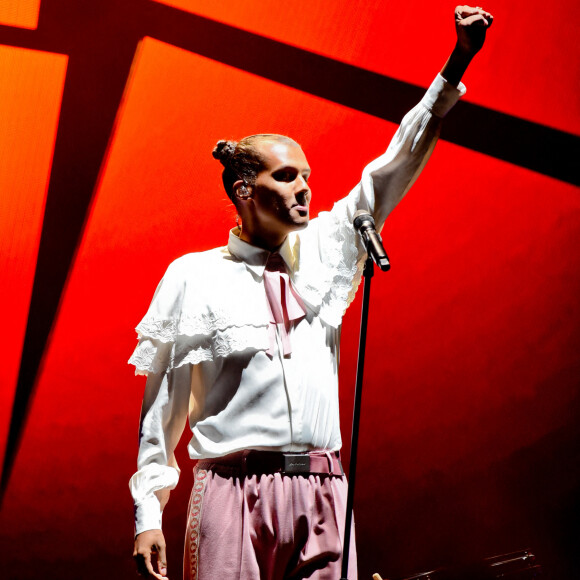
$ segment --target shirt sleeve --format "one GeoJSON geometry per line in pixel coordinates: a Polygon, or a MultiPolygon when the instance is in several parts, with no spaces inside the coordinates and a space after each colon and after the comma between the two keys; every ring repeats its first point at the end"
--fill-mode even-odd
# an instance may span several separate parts
{"type": "Polygon", "coordinates": [[[180,471],[174,455],[174,451],[183,431],[188,414],[191,373],[189,364],[162,374],[148,374],[141,416],[139,437],[138,470],[131,479],[129,484],[135,507],[135,534],[151,529],[160,529],[162,511],[169,498],[169,492],[177,485],[180,471]]]}
{"type": "Polygon", "coordinates": [[[145,374],[147,378],[141,413],[139,436],[138,470],[131,479],[129,485],[134,502],[135,514],[135,534],[151,529],[160,529],[163,509],[169,497],[170,490],[177,485],[180,471],[174,456],[174,451],[183,431],[188,414],[191,379],[191,366],[185,365],[175,368],[172,363],[176,334],[176,320],[181,309],[182,283],[176,268],[172,264],[159,285],[147,314],[137,328],[139,335],[139,343],[129,362],[136,365],[136,374],[145,374]]]}

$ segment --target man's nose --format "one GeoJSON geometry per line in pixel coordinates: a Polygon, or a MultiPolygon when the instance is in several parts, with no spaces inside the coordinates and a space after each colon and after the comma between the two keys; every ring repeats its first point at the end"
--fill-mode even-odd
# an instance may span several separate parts
{"type": "Polygon", "coordinates": [[[301,203],[305,202],[310,198],[311,194],[310,188],[309,188],[307,183],[305,181],[304,187],[299,191],[295,194],[296,199],[301,203]]]}
{"type": "Polygon", "coordinates": [[[303,176],[299,176],[300,191],[301,193],[303,192],[308,193],[310,192],[310,188],[308,184],[308,182],[303,176]]]}

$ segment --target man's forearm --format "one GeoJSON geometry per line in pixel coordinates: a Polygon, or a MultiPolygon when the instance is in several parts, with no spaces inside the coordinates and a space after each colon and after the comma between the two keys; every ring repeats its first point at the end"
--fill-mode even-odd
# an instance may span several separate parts
{"type": "Polygon", "coordinates": [[[441,76],[449,83],[455,87],[458,86],[462,78],[474,55],[469,55],[456,46],[441,71],[441,76]]]}

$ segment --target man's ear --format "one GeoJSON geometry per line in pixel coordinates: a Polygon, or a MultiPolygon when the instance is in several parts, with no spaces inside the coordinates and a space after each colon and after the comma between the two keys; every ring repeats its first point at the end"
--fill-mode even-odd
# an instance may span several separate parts
{"type": "Polygon", "coordinates": [[[236,199],[243,200],[250,198],[252,195],[251,187],[246,184],[244,180],[237,180],[233,185],[233,192],[236,199]]]}

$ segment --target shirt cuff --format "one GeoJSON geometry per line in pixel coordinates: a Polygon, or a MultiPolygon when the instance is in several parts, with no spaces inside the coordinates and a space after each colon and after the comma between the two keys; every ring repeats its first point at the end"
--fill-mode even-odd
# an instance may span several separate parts
{"type": "Polygon", "coordinates": [[[159,499],[155,496],[147,498],[138,505],[135,505],[135,536],[145,531],[153,529],[161,529],[162,515],[159,499]]]}
{"type": "Polygon", "coordinates": [[[466,88],[464,84],[460,82],[457,88],[448,83],[439,73],[434,80],[421,101],[421,104],[427,108],[435,116],[443,118],[455,104],[466,92],[466,88]]]}

